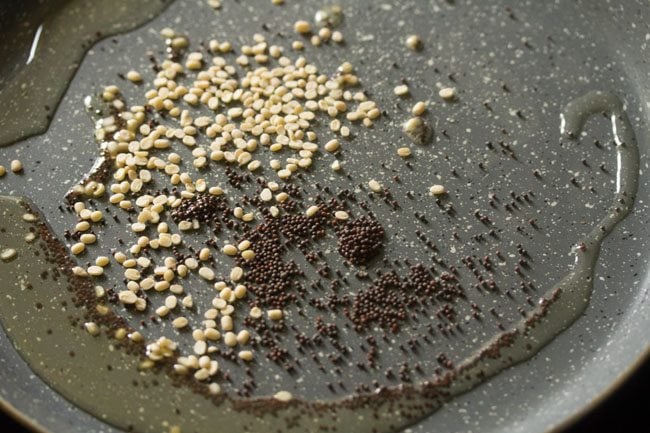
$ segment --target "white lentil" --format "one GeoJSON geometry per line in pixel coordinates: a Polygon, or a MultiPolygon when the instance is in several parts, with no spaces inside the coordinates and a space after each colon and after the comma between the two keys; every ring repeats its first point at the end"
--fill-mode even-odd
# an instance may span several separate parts
{"type": "Polygon", "coordinates": [[[456,97],[457,93],[455,88],[451,87],[446,87],[439,90],[439,96],[446,101],[453,101],[456,97]]]}
{"type": "Polygon", "coordinates": [[[405,158],[410,156],[411,154],[411,149],[408,147],[401,147],[397,149],[397,154],[401,157],[405,158]]]}
{"type": "Polygon", "coordinates": [[[129,81],[136,83],[138,83],[142,81],[142,77],[140,73],[134,70],[129,70],[131,71],[127,72],[126,77],[129,81]]]}
{"type": "Polygon", "coordinates": [[[19,160],[12,160],[10,163],[10,168],[13,173],[17,173],[22,172],[23,168],[23,165],[21,161],[19,160]]]}
{"type": "Polygon", "coordinates": [[[437,184],[433,185],[429,188],[430,193],[434,195],[441,195],[446,193],[446,189],[443,185],[437,184]]]}
{"type": "Polygon", "coordinates": [[[5,248],[7,249],[3,249],[0,253],[0,259],[5,262],[9,261],[13,259],[17,256],[17,252],[15,249],[11,248],[5,248]]]}
{"type": "Polygon", "coordinates": [[[368,182],[368,185],[372,191],[378,193],[382,191],[382,187],[381,184],[377,181],[373,179],[368,182]]]}
{"type": "Polygon", "coordinates": [[[422,42],[419,36],[415,35],[411,35],[407,37],[406,42],[406,46],[410,49],[416,51],[421,49],[422,47],[422,42]]]}
{"type": "Polygon", "coordinates": [[[172,321],[172,323],[173,327],[177,329],[181,329],[186,327],[189,323],[187,318],[181,316],[176,318],[172,321]]]}
{"type": "Polygon", "coordinates": [[[280,391],[276,393],[275,393],[273,397],[275,399],[282,402],[286,402],[290,401],[294,398],[293,397],[291,393],[287,391],[280,391]]]}
{"type": "Polygon", "coordinates": [[[346,220],[349,218],[349,214],[347,212],[343,211],[336,211],[334,214],[335,218],[339,220],[346,220]]]}

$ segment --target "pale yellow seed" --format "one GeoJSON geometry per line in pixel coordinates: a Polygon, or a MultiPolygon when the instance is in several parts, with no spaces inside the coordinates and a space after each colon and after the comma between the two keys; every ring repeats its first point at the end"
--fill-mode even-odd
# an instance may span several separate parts
{"type": "Polygon", "coordinates": [[[10,168],[13,173],[18,173],[22,171],[23,169],[23,165],[21,161],[19,160],[12,160],[10,163],[10,168]]]}
{"type": "Polygon", "coordinates": [[[172,324],[174,328],[179,329],[185,328],[188,324],[189,323],[187,318],[181,316],[176,318],[172,321],[172,324]]]}
{"type": "Polygon", "coordinates": [[[283,318],[283,311],[279,309],[273,309],[267,311],[267,317],[270,319],[275,321],[280,320],[283,318]]]}
{"type": "Polygon", "coordinates": [[[313,216],[318,212],[319,208],[318,206],[314,205],[312,206],[311,206],[307,209],[305,214],[309,217],[313,216]]]}
{"type": "Polygon", "coordinates": [[[222,250],[226,255],[230,256],[234,256],[238,254],[238,250],[234,245],[230,244],[226,244],[223,248],[222,250]]]}
{"type": "Polygon", "coordinates": [[[255,254],[254,251],[249,249],[242,252],[241,256],[247,261],[249,261],[255,258],[255,254]]]}
{"type": "Polygon", "coordinates": [[[199,275],[204,279],[210,281],[214,279],[215,278],[215,274],[213,270],[207,267],[201,267],[199,270],[199,275]]]}
{"type": "Polygon", "coordinates": [[[334,214],[335,218],[339,220],[345,220],[349,219],[349,215],[347,212],[343,211],[336,211],[334,214]]]}
{"type": "Polygon", "coordinates": [[[406,46],[410,49],[416,51],[421,49],[422,47],[422,42],[419,36],[415,35],[411,35],[407,37],[406,42],[406,46]]]}
{"type": "Polygon", "coordinates": [[[457,93],[455,88],[451,87],[446,87],[448,88],[441,88],[439,92],[439,96],[446,101],[453,101],[456,97],[457,93]]]}
{"type": "Polygon", "coordinates": [[[11,248],[5,248],[7,249],[3,249],[0,253],[0,259],[3,261],[9,261],[13,259],[17,256],[17,252],[15,249],[11,248]]]}
{"type": "Polygon", "coordinates": [[[399,85],[394,88],[394,94],[398,96],[404,96],[408,94],[409,93],[409,89],[407,85],[399,85]]]}
{"type": "Polygon", "coordinates": [[[126,77],[129,81],[136,83],[138,83],[142,81],[142,77],[140,73],[134,70],[129,70],[131,71],[127,72],[126,77]]]}
{"type": "Polygon", "coordinates": [[[276,393],[275,393],[273,397],[275,399],[282,402],[287,402],[292,401],[293,397],[291,393],[287,391],[280,391],[276,393]]]}
{"type": "Polygon", "coordinates": [[[126,304],[134,304],[137,300],[138,299],[137,295],[133,292],[129,290],[124,290],[126,291],[120,291],[118,295],[118,298],[121,303],[126,304]]]}
{"type": "Polygon", "coordinates": [[[411,149],[408,147],[401,147],[397,149],[397,154],[401,157],[405,158],[410,156],[411,154],[411,149]]]}
{"type": "Polygon", "coordinates": [[[250,317],[257,319],[262,317],[263,313],[261,309],[258,307],[253,307],[250,311],[249,316],[250,314],[250,317]]]}
{"type": "Polygon", "coordinates": [[[326,143],[324,147],[326,151],[331,152],[331,153],[335,152],[339,149],[340,145],[339,141],[336,139],[332,139],[326,143]]]}
{"type": "Polygon", "coordinates": [[[237,266],[232,269],[230,273],[230,277],[231,281],[236,282],[240,280],[243,276],[244,273],[242,268],[237,266]]]}
{"type": "Polygon", "coordinates": [[[377,193],[382,191],[382,187],[380,183],[377,181],[373,179],[368,182],[368,185],[372,191],[377,193]]]}
{"type": "Polygon", "coordinates": [[[92,266],[88,267],[87,271],[89,275],[94,276],[99,276],[103,275],[104,271],[104,269],[100,266],[94,265],[96,266],[92,266]]]}
{"type": "Polygon", "coordinates": [[[99,335],[100,331],[99,326],[94,322],[87,322],[83,324],[85,329],[90,335],[95,336],[99,335]]]}
{"type": "Polygon", "coordinates": [[[443,185],[437,184],[433,185],[429,188],[430,193],[434,195],[441,195],[446,193],[446,189],[443,185]]]}
{"type": "Polygon", "coordinates": [[[254,359],[254,355],[252,351],[245,350],[239,352],[238,355],[239,358],[245,361],[251,361],[254,359]]]}
{"type": "Polygon", "coordinates": [[[87,233],[80,236],[80,241],[85,244],[91,244],[95,243],[97,239],[95,234],[87,233]]]}
{"type": "Polygon", "coordinates": [[[250,335],[249,331],[245,330],[242,330],[237,334],[236,339],[238,343],[243,345],[244,344],[248,343],[249,339],[250,339],[250,335]]]}
{"type": "Polygon", "coordinates": [[[311,27],[310,23],[304,20],[300,20],[295,22],[294,27],[295,32],[299,33],[300,34],[306,34],[311,32],[311,27]]]}
{"type": "Polygon", "coordinates": [[[415,104],[414,105],[411,110],[413,115],[417,116],[421,116],[426,110],[426,104],[422,101],[420,101],[415,104]]]}
{"type": "Polygon", "coordinates": [[[85,245],[83,242],[80,242],[73,244],[70,249],[72,254],[76,255],[81,254],[84,250],[85,252],[85,245]]]}

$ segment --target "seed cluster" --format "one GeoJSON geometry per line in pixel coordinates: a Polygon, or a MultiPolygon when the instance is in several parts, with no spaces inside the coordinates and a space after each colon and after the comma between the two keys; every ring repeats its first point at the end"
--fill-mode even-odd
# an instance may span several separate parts
{"type": "Polygon", "coordinates": [[[385,232],[382,226],[372,216],[364,216],[350,221],[344,224],[341,228],[337,230],[338,242],[338,249],[341,254],[352,263],[356,265],[366,264],[371,259],[377,255],[382,248],[385,232]]]}

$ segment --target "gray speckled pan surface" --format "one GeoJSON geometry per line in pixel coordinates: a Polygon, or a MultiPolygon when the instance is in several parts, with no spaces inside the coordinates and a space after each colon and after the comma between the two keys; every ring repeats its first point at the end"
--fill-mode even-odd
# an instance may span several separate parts
{"type": "MultiPolygon", "coordinates": [[[[650,5],[643,0],[615,2],[595,1],[519,2],[509,10],[503,1],[435,1],[425,2],[350,2],[344,5],[345,20],[340,27],[347,40],[345,47],[307,48],[305,55],[325,70],[333,71],[342,61],[352,60],[369,94],[390,113],[371,130],[357,129],[343,161],[358,182],[396,170],[403,174],[403,187],[395,186],[395,195],[411,190],[421,193],[412,209],[436,210],[424,193],[438,174],[448,188],[462,224],[461,234],[468,237],[476,233],[472,210],[486,205],[488,191],[495,189],[505,196],[511,191],[536,191],[536,201],[517,216],[520,220],[537,219],[540,231],[527,246],[535,263],[530,272],[537,286],[545,290],[565,274],[571,262],[570,246],[588,232],[610,202],[615,164],[613,150],[594,147],[593,140],[610,141],[607,126],[592,120],[579,144],[559,141],[559,113],[567,102],[592,90],[603,89],[620,95],[636,134],[641,152],[641,174],[635,210],[605,241],[596,271],[593,297],[584,316],[531,359],[510,369],[451,402],[408,432],[546,432],[561,425],[613,386],[625,372],[647,353],[650,342],[650,307],[649,220],[650,180],[647,174],[650,137],[650,5]],[[405,141],[399,125],[413,102],[422,98],[432,101],[427,118],[436,128],[436,142],[418,150],[411,174],[393,157],[394,149],[405,141]],[[503,128],[518,157],[516,162],[486,148],[485,141],[498,140],[503,128]],[[437,96],[437,83],[458,87],[459,102],[445,106],[437,96]],[[425,41],[421,53],[407,52],[402,40],[415,32],[425,41]],[[392,90],[403,78],[409,81],[412,97],[398,101],[392,90]],[[534,168],[543,171],[542,181],[531,175],[534,168]],[[600,162],[613,169],[607,174],[598,169],[600,162]],[[462,175],[452,179],[449,172],[454,168],[462,175]],[[492,111],[485,111],[483,101],[489,101],[492,111]],[[579,188],[569,182],[576,176],[579,188]],[[485,172],[476,166],[483,161],[485,172]]],[[[268,24],[268,38],[286,46],[293,38],[291,23],[298,18],[311,19],[322,2],[287,0],[285,7],[273,7],[269,1],[224,1],[221,12],[213,12],[201,1],[178,0],[157,18],[133,32],[98,42],[84,58],[46,133],[0,149],[0,165],[19,157],[27,167],[23,175],[0,178],[0,194],[26,195],[43,210],[58,235],[71,224],[56,209],[67,189],[87,171],[96,155],[91,122],[83,109],[83,98],[105,85],[119,82],[128,100],[135,100],[142,89],[119,81],[116,74],[133,68],[147,71],[146,51],[163,49],[158,30],[168,25],[188,34],[194,43],[214,37],[241,45],[268,24]]],[[[34,375],[4,335],[0,340],[0,397],[52,433],[119,432],[66,401],[34,375]]],[[[452,247],[447,219],[436,215],[426,230],[444,252],[452,247]]],[[[516,302],[504,306],[502,297],[475,296],[481,306],[498,305],[510,320],[517,318],[516,302]]],[[[526,238],[515,230],[519,221],[500,220],[504,244],[526,238]]],[[[393,231],[397,240],[418,222],[407,211],[393,231]]],[[[410,242],[390,246],[400,256],[417,258],[418,250],[410,242]]],[[[439,343],[462,352],[474,347],[460,339],[439,343]]],[[[482,334],[468,325],[468,336],[482,334]]]]}

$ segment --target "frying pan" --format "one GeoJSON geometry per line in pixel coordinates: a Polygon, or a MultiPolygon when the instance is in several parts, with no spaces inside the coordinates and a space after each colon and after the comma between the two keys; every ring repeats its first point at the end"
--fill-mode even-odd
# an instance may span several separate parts
{"type": "MultiPolygon", "coordinates": [[[[344,20],[340,28],[347,38],[344,47],[307,48],[305,55],[330,71],[347,59],[353,62],[369,93],[388,114],[373,130],[357,130],[344,162],[357,181],[400,172],[404,180],[401,191],[422,191],[442,178],[460,215],[471,215],[493,188],[506,195],[511,191],[536,191],[537,197],[526,215],[535,217],[540,231],[527,246],[535,264],[530,275],[544,291],[564,276],[572,263],[571,246],[589,231],[612,199],[615,165],[608,125],[593,118],[578,141],[560,140],[560,114],[567,103],[593,90],[611,91],[622,100],[638,141],[641,159],[640,186],[633,211],[605,241],[596,266],[593,293],[587,309],[576,322],[528,360],[510,368],[463,395],[406,431],[484,431],[540,432],[560,430],[606,396],[648,356],[650,316],[649,310],[648,205],[650,191],[647,174],[649,99],[650,5],[640,0],[614,4],[603,1],[520,2],[513,6],[498,1],[354,2],[344,5],[344,20]],[[414,100],[431,100],[427,118],[435,131],[435,141],[417,152],[412,175],[400,162],[380,165],[404,138],[399,124],[414,100]],[[516,161],[491,152],[484,143],[502,136],[519,156],[516,161]],[[437,98],[437,84],[458,88],[458,102],[446,105],[437,98]],[[424,40],[422,52],[407,52],[403,39],[413,32],[424,40]],[[393,94],[393,86],[408,81],[413,99],[399,100],[393,94]],[[461,174],[457,179],[449,175],[453,168],[461,174]],[[530,174],[540,169],[542,180],[530,174]],[[610,173],[598,169],[601,162],[610,173]],[[484,161],[486,171],[476,165],[484,161]]],[[[24,175],[0,178],[0,194],[26,197],[41,210],[59,237],[70,222],[56,210],[69,186],[83,177],[98,153],[92,138],[92,122],[83,109],[83,98],[120,79],[117,74],[133,69],[148,71],[148,51],[162,52],[159,29],[172,25],[197,41],[214,37],[243,45],[258,31],[286,46],[293,40],[292,23],[299,18],[310,19],[323,3],[308,1],[276,7],[267,2],[225,2],[220,11],[213,11],[203,3],[177,0],[151,21],[130,32],[98,41],[82,60],[46,131],[0,149],[1,164],[17,158],[25,165],[24,175]]],[[[94,417],[60,395],[30,368],[5,334],[0,341],[0,394],[4,406],[22,414],[42,432],[117,432],[121,430],[94,417]]],[[[61,2],[45,11],[37,7],[16,15],[17,4],[7,3],[1,11],[3,52],[29,48],[40,21],[63,7],[61,2]],[[4,30],[14,15],[28,23],[21,32],[4,30]]],[[[14,76],[27,55],[6,56],[14,62],[2,68],[3,77],[14,76]]],[[[439,343],[464,354],[474,348],[464,338],[439,343]]],[[[451,249],[443,223],[433,231],[443,250],[451,249]]],[[[507,321],[517,316],[516,304],[499,305],[507,321]]],[[[396,243],[388,247],[397,255],[412,254],[413,247],[396,243]]],[[[120,83],[127,98],[136,100],[142,89],[120,83]]],[[[484,309],[502,298],[473,295],[484,309]]],[[[432,206],[422,193],[414,206],[427,212],[432,206]]],[[[404,231],[417,226],[417,221],[403,220],[404,231]]],[[[470,224],[463,224],[461,236],[473,234],[470,224]]],[[[468,327],[467,334],[481,336],[481,329],[468,327]]],[[[70,69],[70,59],[63,55],[57,60],[70,69]]],[[[504,246],[517,234],[503,233],[504,246]]]]}

